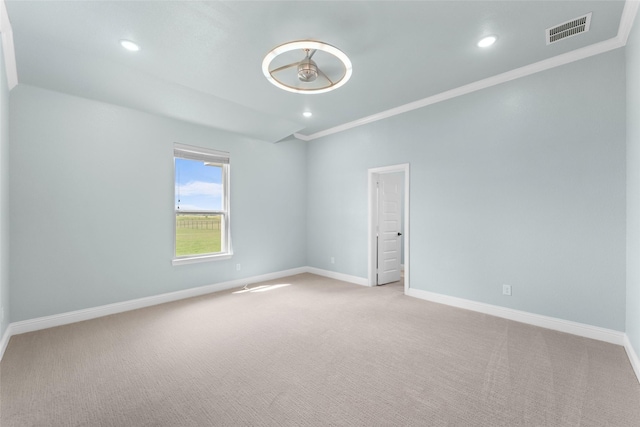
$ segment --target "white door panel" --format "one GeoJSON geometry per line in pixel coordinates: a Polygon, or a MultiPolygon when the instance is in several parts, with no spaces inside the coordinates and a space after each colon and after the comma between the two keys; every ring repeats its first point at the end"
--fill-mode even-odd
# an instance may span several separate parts
{"type": "Polygon", "coordinates": [[[402,198],[402,193],[403,177],[398,174],[380,174],[378,184],[378,279],[377,284],[380,285],[400,280],[400,261],[401,253],[400,249],[401,239],[401,212],[400,205],[402,198]]]}

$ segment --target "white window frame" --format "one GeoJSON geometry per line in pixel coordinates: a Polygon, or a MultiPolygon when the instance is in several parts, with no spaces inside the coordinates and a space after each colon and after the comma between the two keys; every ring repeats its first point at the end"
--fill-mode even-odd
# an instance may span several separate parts
{"type": "MultiPolygon", "coordinates": [[[[174,143],[174,203],[175,201],[175,190],[176,176],[175,159],[180,158],[207,162],[222,166],[222,183],[223,187],[222,206],[221,210],[206,211],[205,212],[222,216],[221,223],[223,226],[221,232],[221,251],[216,253],[201,254],[195,255],[176,256],[176,222],[178,211],[174,204],[173,227],[173,236],[174,240],[172,265],[180,265],[230,259],[233,254],[230,229],[231,229],[230,206],[230,156],[228,152],[220,151],[201,147],[197,147],[183,144],[174,143]]],[[[202,214],[202,211],[193,212],[189,211],[180,211],[180,213],[194,213],[202,214]]]]}

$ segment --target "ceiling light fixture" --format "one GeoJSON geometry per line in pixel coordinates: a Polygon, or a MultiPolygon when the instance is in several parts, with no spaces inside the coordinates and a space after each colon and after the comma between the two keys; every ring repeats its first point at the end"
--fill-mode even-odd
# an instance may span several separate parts
{"type": "Polygon", "coordinates": [[[477,44],[477,46],[483,48],[488,47],[492,45],[496,42],[497,38],[497,36],[492,35],[482,38],[477,44]]]}
{"type": "Polygon", "coordinates": [[[262,63],[263,75],[274,85],[284,90],[296,93],[316,94],[329,92],[343,86],[350,78],[352,74],[352,64],[347,55],[337,48],[322,42],[307,40],[284,43],[271,50],[265,57],[262,63]],[[322,68],[316,64],[321,63],[322,68]]]}
{"type": "Polygon", "coordinates": [[[305,111],[302,113],[304,117],[309,118],[313,115],[312,112],[308,111],[305,111]]]}
{"type": "Polygon", "coordinates": [[[306,58],[299,63],[297,68],[298,70],[298,77],[300,81],[305,82],[312,82],[316,80],[318,76],[318,68],[316,64],[310,57],[310,51],[305,49],[306,53],[306,58]]]}
{"type": "Polygon", "coordinates": [[[126,49],[130,51],[139,51],[140,49],[139,45],[129,40],[122,39],[120,42],[121,46],[126,49]]]}

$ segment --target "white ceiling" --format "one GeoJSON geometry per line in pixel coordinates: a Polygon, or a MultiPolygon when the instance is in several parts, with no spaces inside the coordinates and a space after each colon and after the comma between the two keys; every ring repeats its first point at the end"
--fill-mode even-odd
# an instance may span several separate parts
{"type": "Polygon", "coordinates": [[[276,142],[297,133],[300,139],[389,110],[535,63],[599,45],[617,37],[623,18],[624,1],[207,1],[27,1],[5,0],[13,35],[19,82],[124,106],[276,142]],[[268,51],[279,44],[300,39],[320,40],[338,47],[349,56],[353,64],[353,77],[344,87],[329,93],[315,95],[288,93],[270,84],[261,73],[261,62],[268,51]],[[545,29],[592,11],[591,31],[546,46],[545,29]],[[495,46],[479,49],[475,43],[488,33],[499,37],[495,46]],[[119,39],[130,39],[141,45],[139,53],[126,52],[119,44],[119,39]],[[309,120],[300,114],[307,109],[315,114],[309,120]]]}

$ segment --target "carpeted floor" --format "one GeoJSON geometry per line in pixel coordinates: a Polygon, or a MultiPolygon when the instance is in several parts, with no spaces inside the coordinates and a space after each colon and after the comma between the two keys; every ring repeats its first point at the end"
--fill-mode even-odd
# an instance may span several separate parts
{"type": "Polygon", "coordinates": [[[640,426],[640,387],[622,347],[406,297],[401,284],[368,288],[307,274],[251,286],[253,292],[228,291],[12,337],[0,366],[0,426],[25,426],[397,426],[640,426]]]}

